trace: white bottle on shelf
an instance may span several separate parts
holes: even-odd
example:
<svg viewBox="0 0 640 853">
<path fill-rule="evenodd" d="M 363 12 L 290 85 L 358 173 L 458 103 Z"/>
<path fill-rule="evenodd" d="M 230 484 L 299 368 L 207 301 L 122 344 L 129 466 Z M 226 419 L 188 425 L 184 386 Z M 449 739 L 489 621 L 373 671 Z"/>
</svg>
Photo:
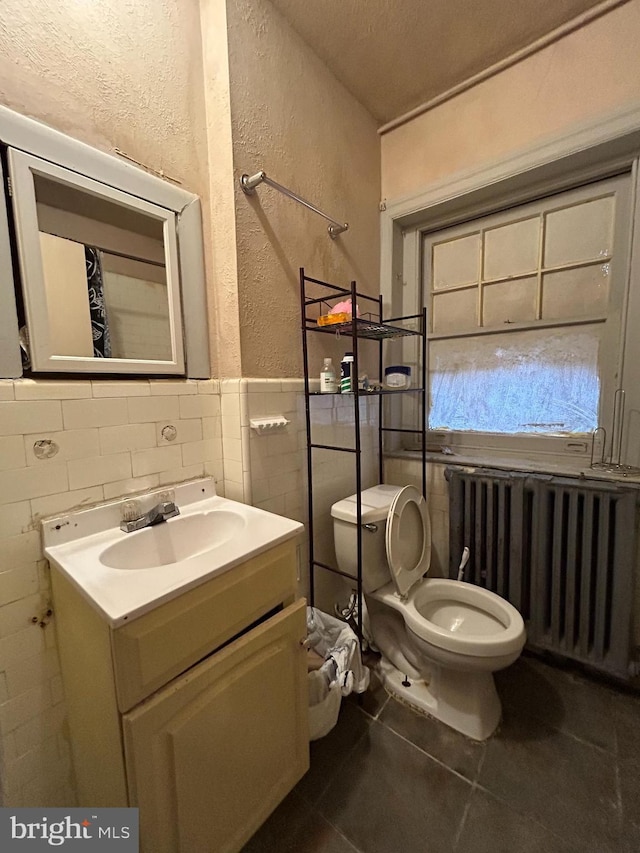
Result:
<svg viewBox="0 0 640 853">
<path fill-rule="evenodd" d="M 338 389 L 336 378 L 336 373 L 331 358 L 325 358 L 322 370 L 320 374 L 320 393 L 336 393 Z"/>
</svg>

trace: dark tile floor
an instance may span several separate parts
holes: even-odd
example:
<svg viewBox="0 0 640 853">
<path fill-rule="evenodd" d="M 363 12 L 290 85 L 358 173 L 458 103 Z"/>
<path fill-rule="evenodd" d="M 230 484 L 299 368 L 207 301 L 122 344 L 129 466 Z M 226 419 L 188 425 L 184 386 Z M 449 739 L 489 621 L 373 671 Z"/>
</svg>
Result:
<svg viewBox="0 0 640 853">
<path fill-rule="evenodd" d="M 380 687 L 367 693 L 361 706 L 351 697 L 343 701 L 338 724 L 327 737 L 311 744 L 311 766 L 309 772 L 245 847 L 244 853 L 473 853 L 640 853 L 640 696 L 625 693 L 570 669 L 558 668 L 529 655 L 496 676 L 503 707 L 503 720 L 496 734 L 486 743 L 476 744 L 436 721 L 419 715 L 386 695 Z"/>
</svg>

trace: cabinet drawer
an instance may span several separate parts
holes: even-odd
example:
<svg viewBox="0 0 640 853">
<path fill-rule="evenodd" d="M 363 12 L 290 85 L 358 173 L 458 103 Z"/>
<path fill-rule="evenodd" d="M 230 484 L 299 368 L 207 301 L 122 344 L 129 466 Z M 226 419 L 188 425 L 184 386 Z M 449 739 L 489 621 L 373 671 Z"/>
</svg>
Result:
<svg viewBox="0 0 640 853">
<path fill-rule="evenodd" d="M 282 544 L 220 575 L 112 632 L 112 649 L 118 706 L 123 713 L 243 630 L 254 621 L 279 604 L 288 604 L 294 600 L 296 592 L 296 545 L 294 541 Z"/>
</svg>

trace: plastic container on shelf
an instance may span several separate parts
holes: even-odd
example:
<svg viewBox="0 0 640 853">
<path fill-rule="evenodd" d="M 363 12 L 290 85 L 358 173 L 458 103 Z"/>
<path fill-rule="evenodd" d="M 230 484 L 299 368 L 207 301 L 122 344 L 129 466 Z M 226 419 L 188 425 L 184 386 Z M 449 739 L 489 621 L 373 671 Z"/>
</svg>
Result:
<svg viewBox="0 0 640 853">
<path fill-rule="evenodd" d="M 336 393 L 338 390 L 338 385 L 336 377 L 336 372 L 331 358 L 324 358 L 323 368 L 320 374 L 320 393 Z"/>
<path fill-rule="evenodd" d="M 343 323 L 350 321 L 352 316 L 350 313 L 342 312 L 332 314 L 327 314 L 319 316 L 316 323 L 321 326 Z"/>
<path fill-rule="evenodd" d="M 408 389 L 411 384 L 411 367 L 402 365 L 395 365 L 385 368 L 385 376 L 384 381 L 385 385 L 388 389 L 395 390 Z"/>
<path fill-rule="evenodd" d="M 357 383 L 354 376 L 354 356 L 353 352 L 346 352 L 341 362 L 340 393 L 350 393 L 356 390 Z"/>
</svg>

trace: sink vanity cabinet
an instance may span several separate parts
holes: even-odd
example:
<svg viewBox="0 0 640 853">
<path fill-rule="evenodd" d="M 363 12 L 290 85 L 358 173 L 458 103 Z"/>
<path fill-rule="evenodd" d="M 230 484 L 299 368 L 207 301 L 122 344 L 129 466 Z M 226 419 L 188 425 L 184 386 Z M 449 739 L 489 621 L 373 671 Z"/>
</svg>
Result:
<svg viewBox="0 0 640 853">
<path fill-rule="evenodd" d="M 111 622 L 51 557 L 54 605 L 79 803 L 86 806 L 139 806 L 141 850 L 145 853 L 230 853 L 239 850 L 308 769 L 308 729 L 306 657 L 302 642 L 306 635 L 306 602 L 296 598 L 297 577 L 296 538 L 289 538 L 226 570 L 219 572 L 141 614 Z"/>
</svg>

